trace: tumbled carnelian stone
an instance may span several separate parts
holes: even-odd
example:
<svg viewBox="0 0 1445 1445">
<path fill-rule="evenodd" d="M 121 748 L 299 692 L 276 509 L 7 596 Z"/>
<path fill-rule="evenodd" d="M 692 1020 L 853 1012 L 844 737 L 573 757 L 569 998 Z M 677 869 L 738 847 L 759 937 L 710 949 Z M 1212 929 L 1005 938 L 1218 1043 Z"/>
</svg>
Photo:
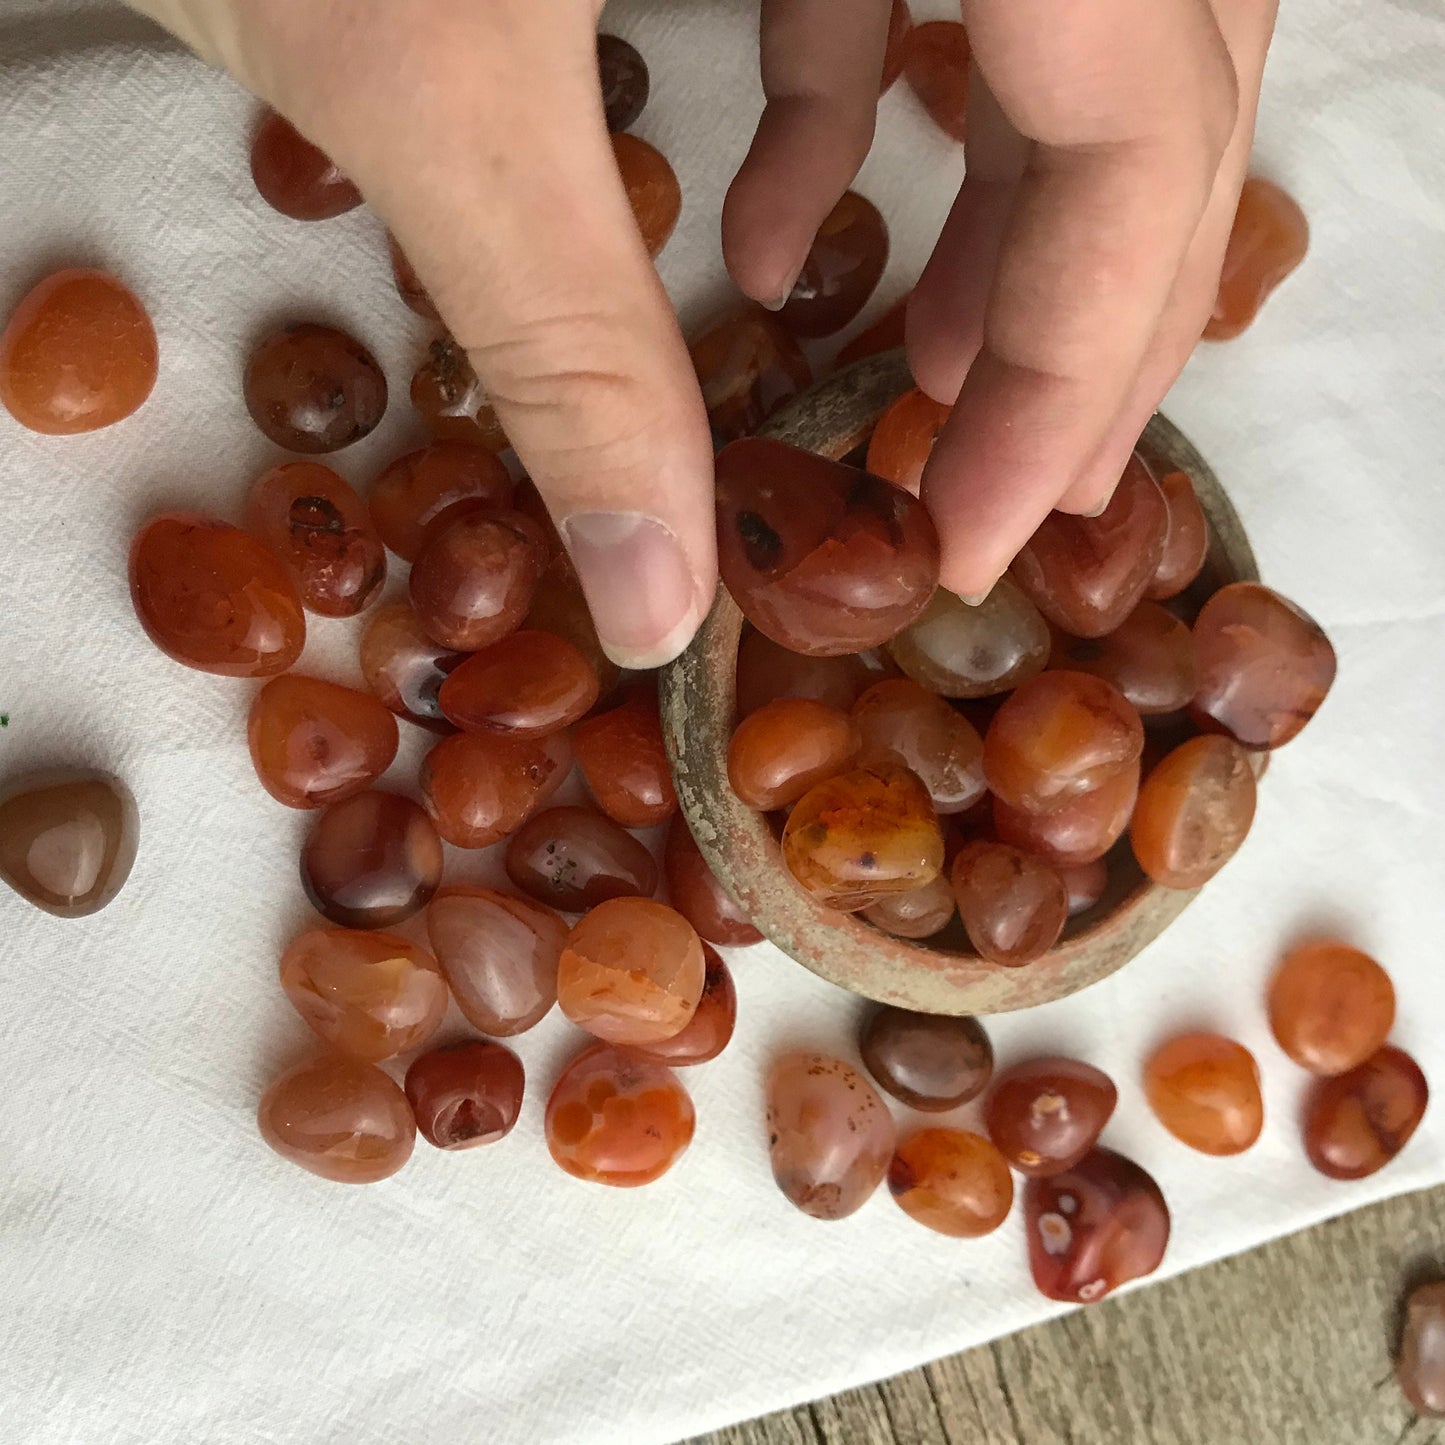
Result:
<svg viewBox="0 0 1445 1445">
<path fill-rule="evenodd" d="M 913 22 L 906 0 L 892 0 L 886 44 L 880 83 L 880 96 L 889 90 L 902 73 L 907 53 L 907 45 Z"/>
<path fill-rule="evenodd" d="M 557 1165 L 578 1179 L 621 1187 L 641 1186 L 654 1181 L 669 1170 L 690 1144 L 696 1123 L 691 1098 L 670 1068 L 604 1044 L 594 1044 L 573 1059 L 558 1078 L 546 1107 L 545 1128 L 549 1150 Z"/>
<path fill-rule="evenodd" d="M 1162 1261 L 1169 1241 L 1171 1220 L 1168 1206 L 1155 1180 L 1138 1164 L 1106 1149 L 1096 1149 L 1063 1172 L 1027 1182 L 1024 1199 L 1030 1263 L 1036 1287 L 1049 1299 L 1092 1304 L 1127 1282 L 1152 1274 Z"/>
<path fill-rule="evenodd" d="M 1239 1043 L 1215 1034 L 1196 1033 L 1177 1036 L 1154 1051 L 1144 1065 L 1145 1094 L 1155 1115 L 1168 1131 L 1189 1147 L 1210 1155 L 1235 1155 L 1248 1150 L 1257 1140 L 1263 1128 L 1264 1110 L 1258 1067 L 1252 1054 Z"/>
<path fill-rule="evenodd" d="M 152 392 L 158 372 L 158 350 L 154 328 L 141 302 L 123 283 L 105 271 L 71 268 L 52 273 L 30 290 L 20 301 L 0 335 L 0 401 L 21 425 L 42 434 L 65 435 L 89 432 L 115 423 L 134 413 Z"/>
<path fill-rule="evenodd" d="M 460 651 L 478 651 L 518 628 L 529 610 L 545 565 L 545 539 L 536 524 L 516 510 L 498 511 L 476 502 L 439 519 L 436 527 L 427 531 L 409 578 L 410 601 L 426 633 L 443 646 Z"/>
<path fill-rule="evenodd" d="M 670 1038 L 635 1047 L 634 1051 L 642 1058 L 676 1067 L 690 1066 L 707 1062 L 717 1057 L 726 1047 L 734 1033 L 737 1011 L 736 991 L 729 968 L 711 946 L 704 944 L 705 975 L 702 994 L 692 1018 L 680 1032 Z"/>
<path fill-rule="evenodd" d="M 247 363 L 244 380 L 244 396 L 247 409 L 261 431 L 281 448 L 305 454 L 328 453 L 348 446 L 368 435 L 380 421 L 387 406 L 387 386 L 384 374 L 372 354 L 357 340 L 336 328 L 302 322 L 273 332 L 258 344 Z"/>
<path fill-rule="evenodd" d="M 1012 1208 L 1014 1193 L 1012 1176 L 1002 1155 L 990 1141 L 975 1133 L 949 1128 L 927 1128 L 913 1133 L 899 1143 L 887 1171 L 887 1183 L 894 1200 L 912 1219 L 942 1235 L 959 1238 L 977 1238 L 991 1233 L 1003 1223 Z"/>
<path fill-rule="evenodd" d="M 1104 512 L 1094 518 L 1051 512 L 1013 561 L 1012 575 L 1046 618 L 1072 636 L 1099 637 L 1114 631 L 1140 602 L 1156 573 L 1166 545 L 1169 513 L 1164 497 L 1143 459 L 1134 452 Z"/>
<path fill-rule="evenodd" d="M 20 775 L 0 783 L 0 879 L 35 907 L 61 918 L 85 917 L 102 909 L 118 895 L 129 877 L 139 843 L 139 817 L 135 799 L 124 783 L 112 774 L 92 769 L 56 768 Z"/>
<path fill-rule="evenodd" d="M 1130 766 L 1091 791 L 1079 795 L 1048 814 L 1031 814 L 1011 807 L 997 798 L 993 800 L 994 825 L 999 840 L 1040 858 L 1060 869 L 1100 860 L 1124 833 L 1131 819 L 1139 787 L 1138 766 Z"/>
<path fill-rule="evenodd" d="M 392 461 L 374 480 L 367 498 L 375 529 L 387 548 L 408 562 L 416 560 L 426 529 L 453 508 L 467 502 L 480 502 L 502 510 L 510 504 L 514 482 L 495 453 L 480 445 L 443 440 L 405 454 Z"/>
<path fill-rule="evenodd" d="M 444 680 L 438 697 L 444 715 L 463 730 L 495 733 L 515 738 L 541 738 L 569 726 L 587 713 L 598 697 L 598 680 L 592 665 L 572 643 L 546 632 L 524 630 L 510 634 L 467 658 Z"/>
<path fill-rule="evenodd" d="M 1010 806 L 1031 813 L 1049 812 L 1096 788 L 1137 764 L 1143 749 L 1143 728 L 1137 711 L 1112 685 L 1097 677 L 1066 671 L 1048 671 L 1021 684 L 998 710 L 985 735 L 983 767 L 991 791 Z"/>
<path fill-rule="evenodd" d="M 956 914 L 956 905 L 951 885 L 946 876 L 941 875 L 920 888 L 886 897 L 860 911 L 860 916 L 875 927 L 893 936 L 911 940 L 920 940 L 934 936 L 949 924 Z"/>
<path fill-rule="evenodd" d="M 1065 885 L 1068 896 L 1068 915 L 1071 920 L 1095 907 L 1103 897 L 1109 882 L 1108 866 L 1102 858 L 1085 864 L 1059 866 L 1057 870 Z"/>
<path fill-rule="evenodd" d="M 505 450 L 510 444 L 483 387 L 462 347 L 449 335 L 430 342 L 427 354 L 413 375 L 408 393 L 413 406 L 433 435 L 440 439 L 480 445 L 496 452 Z"/>
<path fill-rule="evenodd" d="M 947 697 L 983 697 L 1001 694 L 1043 671 L 1049 659 L 1052 634 L 1033 602 L 1005 575 L 981 603 L 971 605 L 941 586 L 919 618 L 890 641 L 887 652 L 906 674 L 932 691 Z"/>
<path fill-rule="evenodd" d="M 935 124 L 947 135 L 960 143 L 966 139 L 968 80 L 971 46 L 963 24 L 952 21 L 931 21 L 913 27 L 907 41 L 903 69 L 908 83 Z"/>
<path fill-rule="evenodd" d="M 663 865 L 669 901 L 692 925 L 702 939 L 711 943 L 736 946 L 757 943 L 763 936 L 752 924 L 743 908 L 728 895 L 701 854 L 683 815 L 678 812 L 670 822 L 663 854 Z"/>
<path fill-rule="evenodd" d="M 883 1089 L 908 1106 L 926 1112 L 943 1112 L 971 1101 L 984 1091 L 992 1077 L 994 1058 L 992 1046 L 981 1024 L 975 1018 L 924 1014 L 892 1006 L 882 1006 L 869 1015 L 861 1035 L 860 1051 L 864 1064 Z"/>
<path fill-rule="evenodd" d="M 1143 716 L 1173 712 L 1185 708 L 1196 693 L 1197 673 L 1193 635 L 1186 625 L 1157 603 L 1143 601 L 1114 631 L 1100 638 L 1072 638 L 1061 634 L 1056 637 L 1050 661 L 1052 667 L 1099 676 L 1114 685 Z"/>
<path fill-rule="evenodd" d="M 311 902 L 325 917 L 345 928 L 372 929 L 389 927 L 411 916 L 427 903 L 440 883 L 443 861 L 442 845 L 434 826 L 420 806 L 399 794 L 370 790 L 329 806 L 317 820 L 304 846 L 301 864 L 302 883 Z"/>
<path fill-rule="evenodd" d="M 610 137 L 621 181 L 647 251 L 654 257 L 664 248 L 676 225 L 681 208 L 681 192 L 677 177 L 668 161 L 657 149 L 634 135 L 619 132 Z"/>
<path fill-rule="evenodd" d="M 620 704 L 575 725 L 571 734 L 578 765 L 596 803 L 608 816 L 625 827 L 649 827 L 666 821 L 676 812 L 678 804 L 662 732 L 655 679 L 647 678 L 635 685 Z"/>
<path fill-rule="evenodd" d="M 868 1081 L 845 1061 L 815 1053 L 800 1052 L 785 1055 L 772 1066 L 767 1083 L 767 1122 L 771 1165 L 775 1182 L 788 1200 L 804 1213 L 822 1220 L 838 1220 L 856 1212 L 872 1195 L 883 1178 L 894 1149 L 895 1127 L 886 1106 Z"/>
<path fill-rule="evenodd" d="M 834 371 L 843 369 L 865 358 L 902 347 L 905 342 L 906 315 L 911 292 L 900 298 L 876 321 L 855 336 L 839 350 L 833 364 Z"/>
<path fill-rule="evenodd" d="M 1257 798 L 1256 780 L 1247 755 L 1232 739 L 1216 736 L 1193 738 L 1168 754 L 1146 777 L 1140 789 L 1130 829 L 1132 848 L 1141 868 L 1154 881 L 1166 887 L 1185 889 L 1202 887 L 1240 848 L 1253 822 Z"/>
<path fill-rule="evenodd" d="M 292 462 L 273 467 L 258 478 L 248 497 L 245 525 L 279 557 L 293 578 L 305 607 L 326 617 L 356 616 L 377 597 L 386 579 L 386 554 L 367 509 L 355 490 L 330 468 L 316 462 Z"/>
<path fill-rule="evenodd" d="M 951 407 L 935 401 L 915 386 L 900 396 L 882 413 L 869 442 L 866 461 L 867 470 L 917 495 L 920 490 L 922 474 L 940 434 L 951 413 Z"/>
<path fill-rule="evenodd" d="M 1068 897 L 1062 880 L 1048 862 L 1003 843 L 978 840 L 966 844 L 952 862 L 951 881 L 959 915 L 971 943 L 983 959 L 1010 968 L 1037 961 L 1057 942 L 1067 918 Z"/>
<path fill-rule="evenodd" d="M 719 446 L 752 434 L 780 405 L 812 384 L 812 368 L 798 343 L 773 314 L 758 305 L 748 305 L 715 322 L 688 347 L 709 418 L 715 445 Z"/>
<path fill-rule="evenodd" d="M 924 886 L 938 876 L 943 863 L 943 837 L 926 788 L 914 774 L 894 764 L 880 763 L 843 773 L 818 784 L 800 799 L 787 819 L 782 838 L 782 854 L 789 872 L 806 892 L 829 907 L 851 912 L 866 907 L 886 896 Z"/>
<path fill-rule="evenodd" d="M 447 674 L 463 660 L 465 654 L 441 647 L 423 629 L 412 608 L 406 603 L 396 603 L 380 609 L 369 619 L 360 641 L 360 667 L 367 686 L 393 713 L 430 730 L 448 733 L 454 730 L 441 713 L 438 691 Z"/>
<path fill-rule="evenodd" d="M 519 828 L 508 843 L 505 860 L 508 877 L 522 891 L 541 902 L 564 911 L 580 912 L 615 898 L 630 896 L 648 897 L 657 889 L 658 865 L 644 844 L 609 818 L 587 807 L 563 806 L 538 813 Z"/>
<path fill-rule="evenodd" d="M 862 743 L 857 725 L 847 714 L 824 703 L 798 698 L 779 698 L 748 715 L 734 731 L 728 750 L 728 776 L 733 792 L 750 807 L 767 812 L 795 802 L 815 784 L 850 767 Z"/>
<path fill-rule="evenodd" d="M 621 1045 L 649 1045 L 675 1036 L 691 1021 L 702 993 L 705 973 L 702 945 L 691 925 L 675 910 L 650 898 L 617 897 L 592 908 L 572 929 L 561 953 L 558 970 L 558 1002 L 569 1019 L 606 1042 Z"/>
<path fill-rule="evenodd" d="M 418 1130 L 429 1143 L 444 1150 L 460 1150 L 493 1143 L 508 1135 L 518 1119 L 526 1080 L 522 1063 L 511 1050 L 500 1044 L 468 1039 L 424 1053 L 412 1061 L 405 1075 L 405 1092 L 416 1118 Z"/>
<path fill-rule="evenodd" d="M 1044 1057 L 1016 1065 L 999 1075 L 984 1110 L 989 1135 L 1015 1169 L 1029 1176 L 1046 1176 L 1073 1167 L 1092 1149 L 1117 1104 L 1117 1088 L 1105 1073 L 1081 1061 L 1060 1057 Z"/>
<path fill-rule="evenodd" d="M 606 33 L 597 35 L 597 58 L 601 93 L 607 128 L 610 133 L 625 131 L 640 117 L 649 97 L 650 81 L 648 69 L 642 56 L 635 47 L 620 37 Z"/>
<path fill-rule="evenodd" d="M 377 699 L 368 694 L 316 678 L 289 674 L 271 679 L 254 698 L 248 721 L 248 743 L 258 778 L 269 793 L 288 807 L 307 809 L 322 807 L 363 791 L 385 772 L 395 757 L 399 739 L 395 718 Z"/>
<path fill-rule="evenodd" d="M 780 645 L 761 632 L 750 630 L 739 645 L 736 678 L 736 710 L 739 718 L 746 717 L 769 702 L 784 697 L 812 699 L 846 712 L 876 677 L 858 653 L 826 657 L 806 657 Z"/>
<path fill-rule="evenodd" d="M 475 849 L 488 847 L 517 830 L 556 793 L 572 769 L 573 755 L 566 733 L 557 733 L 541 739 L 518 739 L 481 733 L 455 736 L 440 741 L 423 759 L 419 782 L 423 803 L 442 838 L 456 847 Z"/>
<path fill-rule="evenodd" d="M 1234 583 L 1215 593 L 1200 612 L 1193 629 L 1200 683 L 1190 711 L 1199 726 L 1229 734 L 1245 747 L 1257 750 L 1277 748 L 1295 737 L 1313 717 L 1329 691 L 1336 673 L 1336 654 L 1327 636 L 1312 618 L 1279 594 L 1258 583 Z"/>
<path fill-rule="evenodd" d="M 1387 1044 L 1353 1070 L 1318 1081 L 1306 1103 L 1304 1125 L 1305 1149 L 1312 1164 L 1331 1179 L 1350 1180 L 1365 1178 L 1383 1168 L 1405 1147 L 1423 1117 L 1429 1100 L 1428 1082 L 1416 1061 L 1402 1050 Z"/>
<path fill-rule="evenodd" d="M 174 660 L 204 672 L 237 677 L 268 677 L 285 671 L 298 659 L 305 641 L 305 620 L 297 590 L 281 562 L 254 536 L 221 521 L 194 513 L 176 512 L 154 517 L 137 533 L 130 550 L 129 575 L 131 596 L 139 622 L 154 644 Z"/>
<path fill-rule="evenodd" d="M 273 209 L 290 218 L 305 221 L 325 220 L 351 211 L 362 203 L 362 196 L 354 184 L 321 149 L 307 140 L 282 116 L 270 110 L 263 117 L 255 133 L 250 152 L 251 172 L 259 194 Z"/>
<path fill-rule="evenodd" d="M 1281 1048 L 1299 1066 L 1319 1075 L 1341 1074 L 1361 1064 L 1384 1044 L 1396 1020 L 1396 993 L 1387 972 L 1369 955 L 1338 941 L 1326 940 L 1302 944 L 1287 955 L 1270 983 L 1268 1005 L 1271 1028 Z"/>
<path fill-rule="evenodd" d="M 321 1177 L 341 1183 L 373 1183 L 397 1172 L 411 1156 L 415 1137 L 413 1112 L 401 1088 L 378 1068 L 333 1053 L 303 1063 L 279 1076 L 264 1093 L 258 1108 L 258 1127 L 267 1145 L 284 1158 Z"/>
<path fill-rule="evenodd" d="M 943 700 L 908 678 L 895 678 L 875 683 L 855 703 L 851 714 L 860 738 L 859 758 L 864 762 L 892 761 L 908 768 L 926 785 L 936 813 L 950 815 L 966 811 L 984 796 L 986 789 L 982 768 L 983 741 L 972 724 Z"/>
<path fill-rule="evenodd" d="M 525 1032 L 542 1019 L 556 1002 L 558 961 L 569 928 L 555 911 L 533 900 L 480 885 L 451 885 L 441 888 L 428 905 L 426 923 L 432 949 L 462 1014 L 475 1028 L 488 1035 L 506 1037 Z"/>
<path fill-rule="evenodd" d="M 1308 249 L 1309 227 L 1301 207 L 1279 185 L 1252 175 L 1245 179 L 1225 253 L 1214 310 L 1202 334 L 1208 340 L 1232 339 L 1248 327 L 1271 292 L 1301 263 Z"/>
<path fill-rule="evenodd" d="M 1183 471 L 1171 469 L 1158 478 L 1158 485 L 1168 508 L 1168 525 L 1165 546 L 1153 577 L 1145 590 L 1145 597 L 1154 600 L 1166 600 L 1176 596 L 1198 577 L 1207 557 L 1209 545 L 1209 526 L 1190 477 Z"/>
<path fill-rule="evenodd" d="M 435 960 L 424 949 L 396 935 L 339 928 L 313 928 L 296 937 L 282 955 L 279 971 L 282 989 L 305 1022 L 329 1045 L 352 1058 L 374 1063 L 414 1049 L 431 1037 L 442 1021 L 450 995 Z"/>
<path fill-rule="evenodd" d="M 549 633 L 567 641 L 583 655 L 597 679 L 599 703 L 611 703 L 623 676 L 622 670 L 604 651 L 580 582 L 570 559 L 564 554 L 558 554 L 547 564 L 523 624 L 525 629 Z"/>
<path fill-rule="evenodd" d="M 1408 1297 L 1396 1374 L 1401 1389 L 1412 1407 L 1421 1414 L 1433 1418 L 1445 1418 L 1445 1281 L 1432 1281 L 1416 1287 Z"/>
<path fill-rule="evenodd" d="M 845 193 L 822 223 L 800 273 L 778 315 L 782 325 L 795 335 L 807 338 L 824 338 L 842 329 L 860 313 L 875 290 L 885 268 L 889 250 L 888 231 L 882 215 L 870 201 L 852 190 Z"/>
<path fill-rule="evenodd" d="M 838 655 L 880 646 L 915 620 L 927 605 L 938 583 L 939 551 L 936 530 L 921 502 L 900 488 L 858 470 L 779 442 L 753 438 L 731 443 L 717 457 L 717 508 L 719 563 L 723 581 L 750 622 L 780 645 L 808 655 Z"/>
</svg>

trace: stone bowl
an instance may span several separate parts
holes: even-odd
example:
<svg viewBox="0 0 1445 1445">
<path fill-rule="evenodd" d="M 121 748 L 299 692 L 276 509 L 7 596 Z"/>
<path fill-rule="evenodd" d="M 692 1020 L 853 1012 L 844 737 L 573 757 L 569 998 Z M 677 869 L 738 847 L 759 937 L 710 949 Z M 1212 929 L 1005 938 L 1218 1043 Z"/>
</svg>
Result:
<svg viewBox="0 0 1445 1445">
<path fill-rule="evenodd" d="M 1192 901 L 1195 892 L 1165 889 L 1149 881 L 1135 863 L 1126 838 L 1110 855 L 1110 887 L 1095 908 L 1070 921 L 1059 943 L 1043 958 L 1021 969 L 990 965 L 970 950 L 957 921 L 937 939 L 914 943 L 885 934 L 859 917 L 838 913 L 809 898 L 787 875 L 769 823 L 732 794 L 725 761 L 735 720 L 735 664 L 744 619 L 732 597 L 722 587 L 692 646 L 661 674 L 661 715 L 681 807 L 702 853 L 725 888 L 744 906 L 759 930 L 787 955 L 830 982 L 871 999 L 933 1014 L 993 1014 L 1029 1007 L 1070 995 L 1114 973 L 1160 935 Z M 913 384 L 901 351 L 865 359 L 801 395 L 773 417 L 760 433 L 839 460 L 863 444 L 886 406 Z M 1258 580 L 1256 561 L 1238 517 L 1214 474 L 1188 439 L 1164 417 L 1154 416 L 1140 444 L 1151 458 L 1190 475 L 1212 531 L 1210 553 L 1196 590 L 1199 600 L 1230 580 Z M 1263 772 L 1264 755 L 1254 755 L 1256 771 Z"/>
</svg>

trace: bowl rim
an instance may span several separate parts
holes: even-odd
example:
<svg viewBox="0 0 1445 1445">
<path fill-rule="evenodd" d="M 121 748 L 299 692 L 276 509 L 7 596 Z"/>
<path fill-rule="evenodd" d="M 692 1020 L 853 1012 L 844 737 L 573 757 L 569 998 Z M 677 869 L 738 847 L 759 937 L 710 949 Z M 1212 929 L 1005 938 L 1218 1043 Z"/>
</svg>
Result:
<svg viewBox="0 0 1445 1445">
<path fill-rule="evenodd" d="M 763 935 L 802 966 L 841 987 L 876 1001 L 934 1014 L 989 1014 L 1013 1011 L 1069 996 L 1113 974 L 1163 933 L 1200 890 L 1170 890 L 1142 878 L 1127 888 L 1099 918 L 1066 935 L 1048 954 L 1026 967 L 1010 968 L 885 934 L 859 917 L 830 910 L 804 893 L 784 871 L 777 841 L 764 818 L 737 799 L 728 785 L 726 759 L 735 713 L 735 665 L 744 617 L 721 583 L 712 607 L 690 647 L 660 674 L 659 693 L 664 736 L 682 812 L 700 850 L 724 889 L 740 903 Z M 838 460 L 862 444 L 887 406 L 914 384 L 900 349 L 864 359 L 796 397 L 757 432 Z M 1210 568 L 1230 581 L 1259 581 L 1257 562 L 1241 521 L 1212 469 L 1185 435 L 1165 417 L 1156 413 L 1140 438 L 1148 456 L 1189 475 L 1211 528 Z M 1250 754 L 1257 775 L 1263 772 L 1267 754 Z"/>
</svg>

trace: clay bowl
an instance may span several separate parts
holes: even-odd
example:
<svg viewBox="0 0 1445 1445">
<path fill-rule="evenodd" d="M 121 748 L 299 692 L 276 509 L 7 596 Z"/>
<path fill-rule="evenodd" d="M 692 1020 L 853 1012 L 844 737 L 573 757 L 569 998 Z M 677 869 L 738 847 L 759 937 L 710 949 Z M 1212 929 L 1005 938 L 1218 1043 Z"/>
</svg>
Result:
<svg viewBox="0 0 1445 1445">
<path fill-rule="evenodd" d="M 761 932 L 789 956 L 834 984 L 877 1001 L 937 1014 L 991 1014 L 1025 1008 L 1070 995 L 1112 974 L 1159 936 L 1185 909 L 1196 894 L 1153 885 L 1137 867 L 1125 839 L 1110 857 L 1110 888 L 1095 908 L 1073 920 L 1052 953 L 1025 968 L 1009 969 L 989 964 L 970 951 L 961 929 L 918 944 L 893 938 L 860 918 L 828 910 L 804 894 L 788 877 L 767 821 L 736 798 L 727 781 L 726 755 L 735 713 L 735 663 L 744 619 L 730 595 L 723 588 L 691 647 L 661 675 L 662 716 L 681 806 L 701 851 L 726 889 L 743 904 Z M 901 351 L 866 359 L 797 398 L 767 424 L 762 433 L 836 459 L 845 457 L 864 442 L 885 407 L 912 384 Z M 1152 458 L 1190 475 L 1212 529 L 1211 551 L 1197 588 L 1199 601 L 1229 580 L 1259 580 L 1255 559 L 1238 517 L 1215 476 L 1189 441 L 1163 416 L 1153 418 L 1140 445 Z"/>
</svg>

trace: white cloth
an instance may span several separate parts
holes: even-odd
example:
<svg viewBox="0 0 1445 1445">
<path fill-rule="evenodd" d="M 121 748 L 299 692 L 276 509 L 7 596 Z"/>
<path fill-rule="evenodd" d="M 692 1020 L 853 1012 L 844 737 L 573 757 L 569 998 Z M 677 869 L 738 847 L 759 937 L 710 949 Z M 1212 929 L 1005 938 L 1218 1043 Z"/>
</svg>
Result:
<svg viewBox="0 0 1445 1445">
<path fill-rule="evenodd" d="M 768 1175 L 760 1085 L 766 1060 L 785 1044 L 851 1052 L 861 1004 L 764 947 L 734 957 L 742 1020 L 729 1053 L 687 1076 L 699 1113 L 696 1143 L 664 1181 L 635 1193 L 574 1183 L 549 1162 L 540 1126 L 548 1083 L 576 1037 L 556 1015 L 518 1043 L 530 1080 L 520 1126 L 503 1145 L 453 1157 L 421 1144 L 405 1172 L 381 1186 L 347 1190 L 282 1164 L 258 1140 L 253 1106 L 270 1076 L 311 1047 L 274 977 L 278 949 L 307 916 L 295 874 L 306 818 L 274 805 L 251 776 L 242 723 L 253 686 L 181 670 L 144 640 L 126 597 L 125 547 L 146 515 L 176 503 L 230 513 L 273 452 L 243 412 L 239 373 L 249 340 L 278 319 L 333 318 L 377 349 L 398 401 L 374 437 L 336 459 L 360 483 L 411 435 L 404 388 L 426 329 L 393 296 L 380 225 L 364 211 L 315 227 L 289 223 L 259 202 L 246 172 L 251 100 L 111 5 L 0 0 L 0 311 L 53 265 L 112 266 L 145 298 L 160 334 L 161 381 L 142 413 L 112 431 L 51 441 L 0 419 L 0 773 L 67 758 L 110 766 L 133 783 L 145 824 L 139 864 L 122 899 L 91 921 L 57 922 L 0 890 L 0 1416 L 7 1445 L 456 1442 L 650 1445 L 889 1374 L 1054 1314 L 1029 1284 L 1019 1214 L 987 1241 L 951 1242 L 917 1227 L 882 1192 L 849 1221 L 821 1225 L 787 1206 Z M 1261 990 L 1281 947 L 1308 930 L 1340 930 L 1384 961 L 1400 992 L 1398 1038 L 1445 1087 L 1441 818 L 1444 814 L 1445 423 L 1440 364 L 1445 237 L 1445 27 L 1433 0 L 1286 4 L 1265 90 L 1255 165 L 1298 196 L 1313 225 L 1311 254 L 1241 341 L 1200 350 L 1166 407 L 1212 461 L 1245 517 L 1267 579 L 1319 617 L 1340 650 L 1340 682 L 1318 718 L 1270 767 L 1255 831 L 1241 855 L 1165 938 L 1111 980 L 1071 1000 L 989 1024 L 1004 1061 L 1042 1048 L 1077 1054 L 1113 1072 L 1122 1098 L 1105 1140 L 1154 1171 L 1173 1207 L 1175 1230 L 1163 1274 L 1187 1269 L 1372 1200 L 1445 1179 L 1445 1098 L 1395 1164 L 1355 1186 L 1325 1181 L 1303 1159 L 1295 1116 L 1303 1082 L 1268 1036 Z M 686 203 L 661 271 L 691 326 L 727 294 L 716 241 L 720 200 L 759 107 L 750 0 L 670 5 L 636 0 L 606 17 L 647 54 L 655 90 L 639 129 L 676 162 Z M 1269 1122 L 1258 1147 L 1233 1162 L 1190 1154 L 1149 1117 L 1136 1077 L 1148 1046 L 1182 1024 L 1220 1028 L 1256 1050 L 1265 1074 Z M 901 85 L 882 104 L 878 143 L 859 181 L 893 226 L 894 257 L 873 315 L 917 274 L 962 166 Z M 313 621 L 307 666 L 352 677 L 355 625 Z"/>
</svg>

